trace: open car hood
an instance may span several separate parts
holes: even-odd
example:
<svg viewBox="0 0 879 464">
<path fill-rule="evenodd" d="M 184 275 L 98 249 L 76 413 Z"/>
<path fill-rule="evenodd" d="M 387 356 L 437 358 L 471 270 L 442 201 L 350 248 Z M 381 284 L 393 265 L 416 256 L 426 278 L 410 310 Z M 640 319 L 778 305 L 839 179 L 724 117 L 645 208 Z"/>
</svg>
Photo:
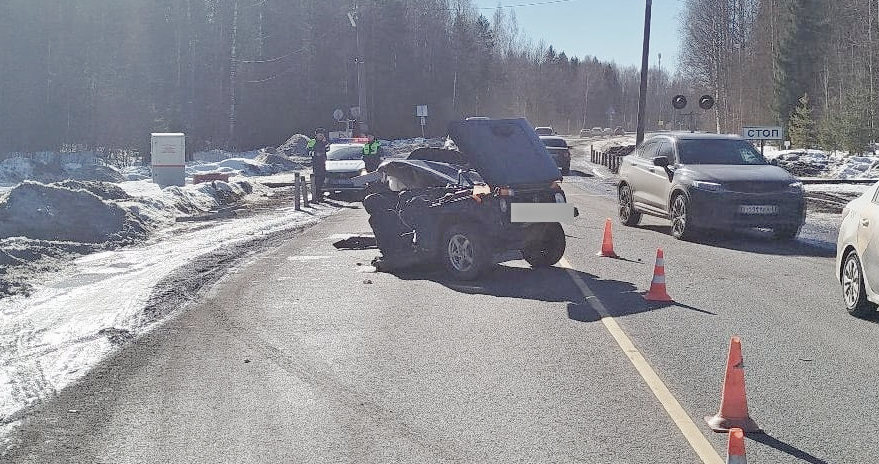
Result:
<svg viewBox="0 0 879 464">
<path fill-rule="evenodd" d="M 449 126 L 449 134 L 471 165 L 489 185 L 498 186 L 549 183 L 561 177 L 558 168 L 529 122 L 521 117 L 520 119 L 499 119 L 471 120 L 452 122 Z"/>
</svg>

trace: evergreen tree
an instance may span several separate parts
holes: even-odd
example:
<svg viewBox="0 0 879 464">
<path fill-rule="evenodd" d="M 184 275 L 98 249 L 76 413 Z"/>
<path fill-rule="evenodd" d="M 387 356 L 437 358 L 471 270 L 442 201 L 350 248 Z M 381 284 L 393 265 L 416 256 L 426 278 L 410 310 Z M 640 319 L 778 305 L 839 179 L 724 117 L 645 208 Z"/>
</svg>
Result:
<svg viewBox="0 0 879 464">
<path fill-rule="evenodd" d="M 800 97 L 811 90 L 816 69 L 822 62 L 822 54 L 821 45 L 824 41 L 825 24 L 824 13 L 824 3 L 820 0 L 788 0 L 788 22 L 774 60 L 774 107 L 778 120 L 786 127 Z"/>
<path fill-rule="evenodd" d="M 811 149 L 815 147 L 817 141 L 816 124 L 813 116 L 808 94 L 804 94 L 799 100 L 799 103 L 791 117 L 789 133 L 792 147 Z"/>
</svg>

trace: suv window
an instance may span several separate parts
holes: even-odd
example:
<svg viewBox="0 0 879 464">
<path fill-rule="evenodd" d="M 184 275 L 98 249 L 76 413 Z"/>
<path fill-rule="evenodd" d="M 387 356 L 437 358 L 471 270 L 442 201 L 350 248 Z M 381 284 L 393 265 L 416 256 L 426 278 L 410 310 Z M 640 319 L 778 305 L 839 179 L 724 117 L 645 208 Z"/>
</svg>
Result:
<svg viewBox="0 0 879 464">
<path fill-rule="evenodd" d="M 669 160 L 670 164 L 675 164 L 676 162 L 674 147 L 673 143 L 669 141 L 664 141 L 658 151 L 657 156 L 666 156 Z"/>
<path fill-rule="evenodd" d="M 645 159 L 651 159 L 655 157 L 659 147 L 659 142 L 653 141 L 654 142 L 649 142 L 644 145 L 638 152 L 638 156 Z"/>
</svg>

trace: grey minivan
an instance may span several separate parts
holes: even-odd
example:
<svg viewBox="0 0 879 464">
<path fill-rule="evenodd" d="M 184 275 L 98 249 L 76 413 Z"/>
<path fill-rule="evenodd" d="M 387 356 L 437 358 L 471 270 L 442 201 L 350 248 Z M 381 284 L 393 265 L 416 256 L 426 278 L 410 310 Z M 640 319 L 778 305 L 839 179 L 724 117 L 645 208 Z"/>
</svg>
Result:
<svg viewBox="0 0 879 464">
<path fill-rule="evenodd" d="M 637 226 L 643 214 L 669 218 L 672 223 L 672 235 L 679 239 L 688 239 L 701 229 L 770 228 L 778 239 L 794 239 L 805 220 L 805 203 L 802 183 L 782 168 L 770 165 L 751 143 L 739 136 L 693 133 L 670 133 L 650 137 L 633 153 L 622 159 L 620 170 L 620 181 L 618 186 L 619 216 L 622 223 L 628 226 Z"/>
</svg>

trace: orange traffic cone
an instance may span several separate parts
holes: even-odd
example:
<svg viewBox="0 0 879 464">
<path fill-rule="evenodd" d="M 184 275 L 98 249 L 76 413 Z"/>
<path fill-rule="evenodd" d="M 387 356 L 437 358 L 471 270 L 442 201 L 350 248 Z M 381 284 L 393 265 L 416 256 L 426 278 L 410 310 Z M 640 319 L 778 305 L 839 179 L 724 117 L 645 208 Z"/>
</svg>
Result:
<svg viewBox="0 0 879 464">
<path fill-rule="evenodd" d="M 744 438 L 744 433 L 742 429 L 738 428 L 732 428 L 729 433 L 728 448 L 726 464 L 745 464 L 747 463 L 745 451 Z"/>
<path fill-rule="evenodd" d="M 612 221 L 609 217 L 606 222 L 602 244 L 601 249 L 597 255 L 603 257 L 618 258 L 613 248 L 612 229 Z"/>
<path fill-rule="evenodd" d="M 733 428 L 738 428 L 748 433 L 758 433 L 762 432 L 759 426 L 749 417 L 745 387 L 744 372 L 744 364 L 741 349 L 741 342 L 739 337 L 734 336 L 731 340 L 726 371 L 723 386 L 720 410 L 717 415 L 704 418 L 714 432 L 727 432 Z"/>
<path fill-rule="evenodd" d="M 674 300 L 667 294 L 664 266 L 664 254 L 661 248 L 657 250 L 657 255 L 653 280 L 652 279 L 650 290 L 643 296 L 647 301 L 670 302 Z"/>
</svg>

